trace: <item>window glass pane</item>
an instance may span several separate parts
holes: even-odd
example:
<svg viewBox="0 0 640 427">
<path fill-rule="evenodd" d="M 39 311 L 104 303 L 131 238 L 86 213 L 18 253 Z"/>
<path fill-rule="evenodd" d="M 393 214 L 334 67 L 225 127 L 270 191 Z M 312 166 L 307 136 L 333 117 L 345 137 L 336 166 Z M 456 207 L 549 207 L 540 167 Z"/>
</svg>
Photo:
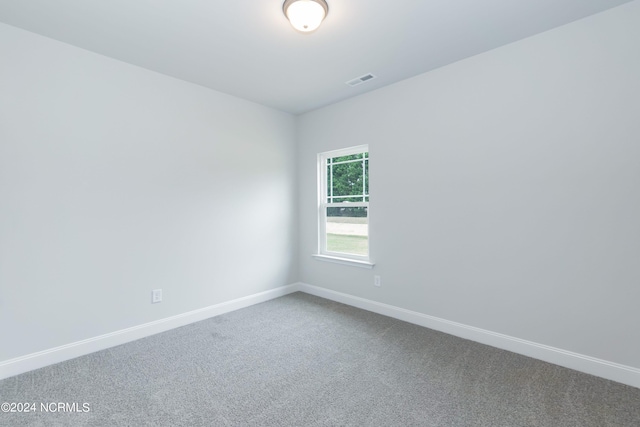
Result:
<svg viewBox="0 0 640 427">
<path fill-rule="evenodd" d="M 327 165 L 326 171 L 327 183 L 327 202 L 330 203 L 332 202 L 331 197 L 331 166 Z"/>
<path fill-rule="evenodd" d="M 365 165 L 365 194 L 368 195 L 369 193 L 369 179 L 368 175 L 369 169 L 369 163 L 368 159 L 364 161 Z"/>
<path fill-rule="evenodd" d="M 336 157 L 329 160 L 333 163 L 340 162 L 342 162 L 351 160 L 362 159 L 363 157 L 363 153 L 359 153 L 357 154 L 338 157 Z"/>
<path fill-rule="evenodd" d="M 326 251 L 332 252 L 363 256 L 368 256 L 368 212 L 366 207 L 328 207 L 326 214 Z"/>
<path fill-rule="evenodd" d="M 354 163 L 334 164 L 332 167 L 332 194 L 334 197 L 339 196 L 346 196 L 363 195 L 363 166 L 362 162 L 352 162 Z M 362 201 L 362 196 L 359 200 Z"/>
</svg>

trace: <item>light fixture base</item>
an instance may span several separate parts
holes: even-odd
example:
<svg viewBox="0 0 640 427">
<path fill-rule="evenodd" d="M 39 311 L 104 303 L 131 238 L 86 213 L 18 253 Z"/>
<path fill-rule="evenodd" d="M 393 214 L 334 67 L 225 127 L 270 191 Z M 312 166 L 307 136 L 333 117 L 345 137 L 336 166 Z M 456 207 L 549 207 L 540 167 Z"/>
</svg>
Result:
<svg viewBox="0 0 640 427">
<path fill-rule="evenodd" d="M 283 4 L 283 12 L 285 16 L 296 30 L 303 32 L 311 32 L 318 28 L 320 24 L 327 16 L 329 9 L 326 0 L 285 0 Z M 298 2 L 302 3 L 297 6 L 301 6 L 304 3 L 314 3 L 320 6 L 324 11 L 324 15 L 320 18 L 311 23 L 311 27 L 299 22 L 297 22 L 300 16 L 293 16 L 289 12 L 289 7 Z M 309 15 L 305 15 L 303 19 L 307 19 Z M 293 9 L 299 10 L 299 7 Z M 318 9 L 321 14 L 323 12 Z M 297 15 L 294 11 L 293 15 Z"/>
</svg>

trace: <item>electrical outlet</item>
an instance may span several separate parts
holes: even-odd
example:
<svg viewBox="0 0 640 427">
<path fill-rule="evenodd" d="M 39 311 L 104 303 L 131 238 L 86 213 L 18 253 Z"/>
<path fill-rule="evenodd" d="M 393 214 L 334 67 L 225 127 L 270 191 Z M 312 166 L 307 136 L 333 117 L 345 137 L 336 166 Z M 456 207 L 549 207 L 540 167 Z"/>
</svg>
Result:
<svg viewBox="0 0 640 427">
<path fill-rule="evenodd" d="M 374 286 L 379 287 L 381 287 L 381 277 L 379 275 L 375 275 L 374 278 Z"/>
<path fill-rule="evenodd" d="M 157 289 L 152 291 L 152 303 L 158 303 L 162 301 L 162 291 L 161 289 Z"/>
</svg>

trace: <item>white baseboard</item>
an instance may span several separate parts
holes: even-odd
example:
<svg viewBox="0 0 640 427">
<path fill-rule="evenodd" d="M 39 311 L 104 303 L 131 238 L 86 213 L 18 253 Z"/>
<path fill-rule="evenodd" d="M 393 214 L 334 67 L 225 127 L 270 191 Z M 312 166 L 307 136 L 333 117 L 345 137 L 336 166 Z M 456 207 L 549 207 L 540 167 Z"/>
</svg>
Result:
<svg viewBox="0 0 640 427">
<path fill-rule="evenodd" d="M 640 369 L 615 363 L 533 342 L 439 318 L 381 303 L 307 284 L 301 283 L 298 289 L 303 292 L 373 312 L 470 340 L 513 352 L 603 378 L 640 388 Z"/>
<path fill-rule="evenodd" d="M 31 354 L 0 362 L 0 380 L 9 377 L 149 336 L 273 299 L 298 291 L 310 294 L 446 333 L 579 371 L 640 388 L 640 369 L 607 361 L 497 333 L 358 297 L 302 283 L 285 286 L 174 316 Z"/>
<path fill-rule="evenodd" d="M 283 296 L 298 290 L 298 284 L 292 284 L 218 304 L 170 317 L 91 338 L 0 362 L 0 379 L 6 378 L 43 367 L 68 360 L 94 352 L 129 342 L 182 326 Z"/>
</svg>

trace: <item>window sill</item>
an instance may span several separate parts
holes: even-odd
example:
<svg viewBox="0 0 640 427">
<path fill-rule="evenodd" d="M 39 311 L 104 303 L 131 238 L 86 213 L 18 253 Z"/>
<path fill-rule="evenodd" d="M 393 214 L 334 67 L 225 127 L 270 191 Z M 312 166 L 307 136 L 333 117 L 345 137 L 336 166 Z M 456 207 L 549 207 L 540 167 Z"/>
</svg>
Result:
<svg viewBox="0 0 640 427">
<path fill-rule="evenodd" d="M 326 262 L 330 262 L 362 268 L 371 269 L 373 268 L 375 264 L 369 261 L 357 260 L 352 259 L 333 256 L 317 254 L 311 255 L 317 260 Z"/>
</svg>

